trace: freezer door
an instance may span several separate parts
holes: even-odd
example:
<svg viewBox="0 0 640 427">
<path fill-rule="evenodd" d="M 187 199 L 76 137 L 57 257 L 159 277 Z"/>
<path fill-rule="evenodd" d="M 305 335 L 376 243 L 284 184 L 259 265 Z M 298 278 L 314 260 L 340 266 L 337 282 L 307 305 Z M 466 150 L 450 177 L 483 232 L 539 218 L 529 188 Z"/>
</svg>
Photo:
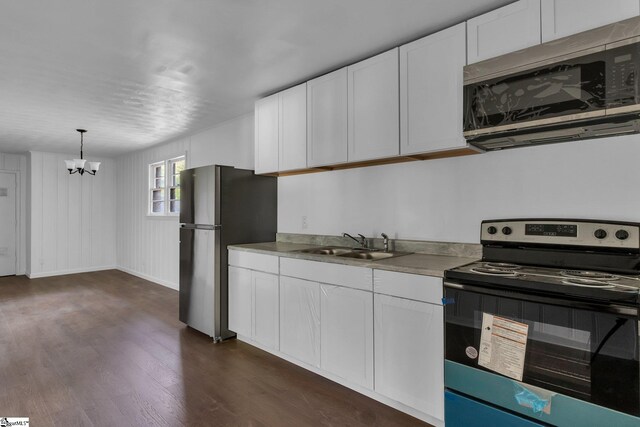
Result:
<svg viewBox="0 0 640 427">
<path fill-rule="evenodd" d="M 216 170 L 215 166 L 208 166 L 193 169 L 189 169 L 182 171 L 180 176 L 181 194 L 181 203 L 180 222 L 186 224 L 208 224 L 213 225 L 215 222 Z"/>
<path fill-rule="evenodd" d="M 212 337 L 216 337 L 215 318 L 217 313 L 216 302 L 216 282 L 214 277 L 215 240 L 217 231 L 210 229 L 193 228 L 183 227 L 180 231 L 180 278 L 179 301 L 179 319 L 191 327 Z"/>
<path fill-rule="evenodd" d="M 193 191 L 194 169 L 186 169 L 180 172 L 180 222 L 184 224 L 194 224 L 193 207 Z"/>
</svg>

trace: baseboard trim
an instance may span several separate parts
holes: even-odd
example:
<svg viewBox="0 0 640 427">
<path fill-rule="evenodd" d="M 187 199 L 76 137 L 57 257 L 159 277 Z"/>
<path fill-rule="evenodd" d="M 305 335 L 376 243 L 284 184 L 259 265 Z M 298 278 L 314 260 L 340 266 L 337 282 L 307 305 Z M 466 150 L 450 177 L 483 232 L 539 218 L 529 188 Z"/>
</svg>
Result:
<svg viewBox="0 0 640 427">
<path fill-rule="evenodd" d="M 175 290 L 179 290 L 178 284 L 167 281 L 142 273 L 129 269 L 125 267 L 118 266 L 116 267 L 112 267 L 126 273 L 143 279 L 165 287 Z"/>
<path fill-rule="evenodd" d="M 48 272 L 30 273 L 26 273 L 26 276 L 30 279 L 42 278 L 47 277 L 74 274 L 92 272 L 108 270 L 116 269 L 116 266 L 110 265 L 111 266 L 106 266 L 83 268 L 71 269 L 54 271 Z"/>
</svg>

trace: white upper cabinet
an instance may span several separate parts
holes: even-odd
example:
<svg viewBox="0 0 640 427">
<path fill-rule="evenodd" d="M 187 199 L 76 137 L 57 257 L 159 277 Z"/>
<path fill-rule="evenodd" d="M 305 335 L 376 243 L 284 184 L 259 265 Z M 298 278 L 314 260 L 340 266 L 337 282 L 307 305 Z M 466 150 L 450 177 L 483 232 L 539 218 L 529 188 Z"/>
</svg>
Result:
<svg viewBox="0 0 640 427">
<path fill-rule="evenodd" d="M 540 0 L 522 0 L 471 19 L 467 21 L 467 51 L 469 64 L 477 62 L 493 57 L 515 51 L 541 43 L 540 14 Z"/>
<path fill-rule="evenodd" d="M 400 106 L 401 128 L 401 155 L 439 151 L 466 147 L 466 142 L 462 134 L 463 122 L 463 68 L 466 63 L 466 24 L 463 23 L 400 47 Z"/>
<path fill-rule="evenodd" d="M 307 163 L 308 167 L 322 166 L 347 162 L 347 67 L 341 69 L 307 82 Z"/>
<path fill-rule="evenodd" d="M 306 115 L 307 107 L 307 94 L 306 83 L 304 83 L 286 90 L 280 93 L 280 100 L 279 117 L 280 121 L 279 144 L 279 171 L 285 171 L 303 169 L 307 168 L 307 147 L 306 143 L 307 133 L 307 119 Z"/>
<path fill-rule="evenodd" d="M 279 128 L 279 94 L 275 94 L 257 101 L 255 104 L 255 171 L 257 174 L 278 172 L 278 160 Z"/>
<path fill-rule="evenodd" d="M 349 162 L 360 161 L 395 156 L 399 155 L 399 107 L 398 48 L 396 48 L 348 67 L 348 158 Z"/>
<path fill-rule="evenodd" d="M 541 0 L 542 30 L 542 41 L 546 42 L 591 29 L 636 16 L 640 13 L 640 0 L 610 0 L 606 1 L 598 0 Z"/>
</svg>

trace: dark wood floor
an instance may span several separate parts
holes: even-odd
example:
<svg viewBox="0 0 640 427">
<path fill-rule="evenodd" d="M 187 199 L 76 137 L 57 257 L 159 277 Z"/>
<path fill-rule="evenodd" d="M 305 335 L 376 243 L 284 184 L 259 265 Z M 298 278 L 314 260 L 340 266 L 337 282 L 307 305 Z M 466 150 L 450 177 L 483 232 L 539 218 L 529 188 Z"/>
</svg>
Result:
<svg viewBox="0 0 640 427">
<path fill-rule="evenodd" d="M 399 426 L 426 425 L 415 419 L 269 354 L 235 340 L 214 345 L 207 337 L 186 327 L 177 320 L 177 292 L 115 270 L 30 280 L 23 276 L 0 278 L 0 416 L 28 416 L 33 426 L 57 425 L 134 426 L 332 426 Z"/>
</svg>

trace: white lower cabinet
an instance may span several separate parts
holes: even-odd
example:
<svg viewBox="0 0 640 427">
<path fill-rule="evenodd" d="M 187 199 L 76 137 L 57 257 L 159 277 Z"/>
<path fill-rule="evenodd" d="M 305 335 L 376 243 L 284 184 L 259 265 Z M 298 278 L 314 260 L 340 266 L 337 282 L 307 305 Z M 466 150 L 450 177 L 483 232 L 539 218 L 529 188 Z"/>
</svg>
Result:
<svg viewBox="0 0 640 427">
<path fill-rule="evenodd" d="M 277 350 L 279 346 L 279 277 L 276 275 L 254 271 L 252 283 L 253 285 L 253 307 L 252 336 L 254 340 L 263 345 Z"/>
<path fill-rule="evenodd" d="M 278 275 L 229 266 L 229 329 L 238 334 L 248 337 L 269 348 L 277 350 L 279 343 L 279 298 Z"/>
<path fill-rule="evenodd" d="M 282 276 L 280 276 L 280 348 L 281 352 L 310 365 L 318 367 L 320 363 L 320 285 L 316 282 Z"/>
<path fill-rule="evenodd" d="M 321 319 L 320 325 L 321 345 L 321 358 L 320 367 L 325 370 L 342 378 L 367 388 L 373 389 L 373 296 L 371 292 L 330 285 L 320 284 L 320 295 Z"/>
<path fill-rule="evenodd" d="M 427 414 L 440 420 L 444 420 L 444 387 L 443 310 L 442 306 L 379 294 L 374 294 L 375 326 L 375 391 L 383 395 Z"/>
<path fill-rule="evenodd" d="M 251 337 L 252 321 L 252 271 L 247 269 L 234 267 L 230 266 L 228 275 L 229 299 L 228 317 L 229 329 L 237 334 Z"/>
<path fill-rule="evenodd" d="M 274 350 L 274 354 L 299 361 L 301 365 L 360 391 L 370 389 L 371 395 L 398 409 L 412 408 L 414 416 L 435 425 L 444 425 L 444 334 L 441 278 L 381 270 L 362 267 L 273 256 L 230 250 L 229 283 L 229 327 L 251 343 Z"/>
</svg>

